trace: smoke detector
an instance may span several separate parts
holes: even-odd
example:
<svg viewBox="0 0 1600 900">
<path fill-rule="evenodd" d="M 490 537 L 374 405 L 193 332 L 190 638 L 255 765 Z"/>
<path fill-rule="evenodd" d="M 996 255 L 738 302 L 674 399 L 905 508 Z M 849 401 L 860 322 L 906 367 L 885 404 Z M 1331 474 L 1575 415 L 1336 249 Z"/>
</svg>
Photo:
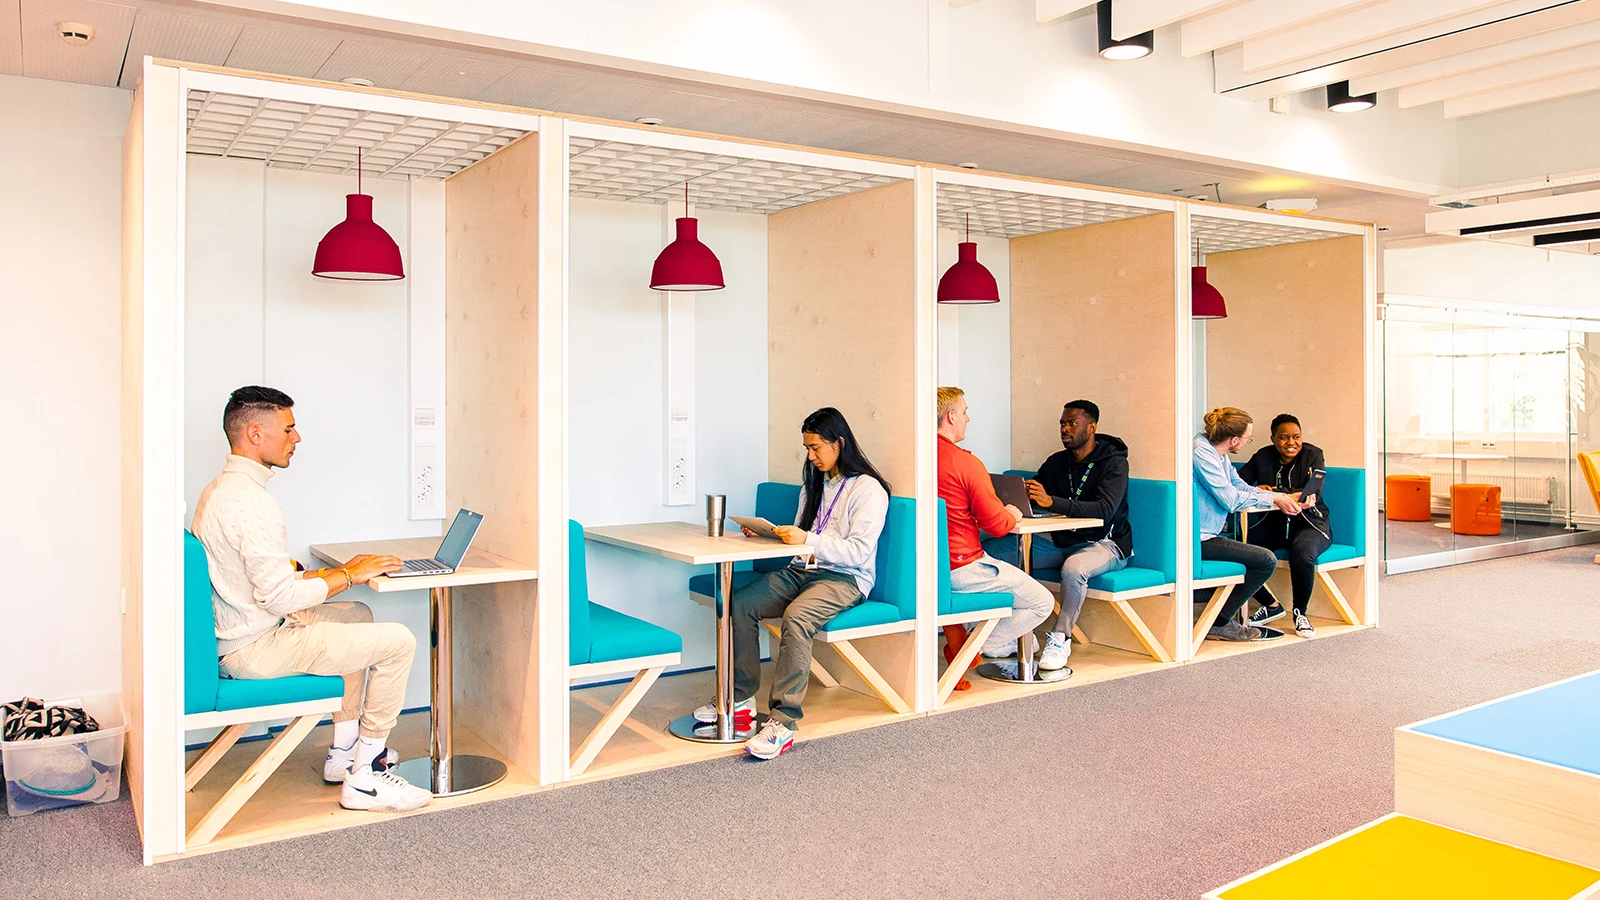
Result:
<svg viewBox="0 0 1600 900">
<path fill-rule="evenodd" d="M 345 77 L 340 79 L 341 83 L 355 86 L 368 87 L 375 87 L 374 81 L 367 78 L 355 76 Z"/>
<path fill-rule="evenodd" d="M 91 25 L 77 22 L 58 22 L 57 27 L 58 33 L 63 40 L 69 44 L 76 46 L 86 45 L 93 40 L 95 31 Z"/>
<path fill-rule="evenodd" d="M 664 123 L 664 119 L 653 116 L 642 116 L 634 119 L 635 123 L 647 126 L 659 126 Z"/>
<path fill-rule="evenodd" d="M 1287 212 L 1302 213 L 1311 212 L 1317 208 L 1317 200 L 1313 198 L 1285 198 L 1266 201 L 1263 207 L 1269 210 Z"/>
<path fill-rule="evenodd" d="M 958 167 L 966 169 L 979 169 L 980 167 L 978 163 L 974 162 L 962 162 L 957 164 Z"/>
</svg>

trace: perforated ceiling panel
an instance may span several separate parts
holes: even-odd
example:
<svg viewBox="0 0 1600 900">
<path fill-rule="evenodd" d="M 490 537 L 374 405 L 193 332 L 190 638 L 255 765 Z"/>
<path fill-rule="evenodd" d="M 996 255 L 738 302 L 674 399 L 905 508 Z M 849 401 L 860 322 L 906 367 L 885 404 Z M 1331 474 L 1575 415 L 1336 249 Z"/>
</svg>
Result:
<svg viewBox="0 0 1600 900">
<path fill-rule="evenodd" d="M 1344 236 L 1339 233 L 1292 224 L 1272 224 L 1207 217 L 1201 213 L 1191 217 L 1191 238 L 1196 242 L 1201 253 L 1217 253 L 1274 246 Z"/>
<path fill-rule="evenodd" d="M 691 201 L 699 208 L 741 212 L 770 213 L 898 181 L 894 177 L 812 166 L 584 138 L 570 137 L 569 155 L 571 196 L 597 199 L 659 203 L 681 195 L 685 181 L 691 182 Z"/>
<path fill-rule="evenodd" d="M 449 177 L 526 134 L 518 129 L 242 96 L 196 90 L 189 93 L 187 151 L 194 154 L 263 160 L 270 166 L 340 173 L 354 170 L 360 148 L 364 173 L 372 177 Z"/>
<path fill-rule="evenodd" d="M 940 226 L 960 230 L 966 228 L 969 215 L 972 234 L 1006 239 L 1152 214 L 1153 210 L 1119 204 L 1008 191 L 954 184 L 940 183 L 937 187 L 937 218 Z"/>
</svg>

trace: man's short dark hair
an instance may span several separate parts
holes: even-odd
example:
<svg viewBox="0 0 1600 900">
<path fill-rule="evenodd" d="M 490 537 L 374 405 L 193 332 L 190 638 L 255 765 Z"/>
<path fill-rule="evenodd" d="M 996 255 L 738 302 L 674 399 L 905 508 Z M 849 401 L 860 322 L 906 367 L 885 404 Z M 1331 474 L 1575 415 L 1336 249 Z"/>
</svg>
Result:
<svg viewBox="0 0 1600 900">
<path fill-rule="evenodd" d="M 1276 416 L 1272 421 L 1269 433 L 1275 433 L 1278 428 L 1282 425 L 1291 423 L 1301 428 L 1301 423 L 1293 414 L 1283 413 Z"/>
<path fill-rule="evenodd" d="M 244 386 L 233 391 L 225 407 L 223 418 L 224 430 L 231 446 L 242 436 L 244 428 L 257 413 L 269 410 L 288 409 L 294 407 L 294 400 L 281 391 L 263 386 Z"/>
<path fill-rule="evenodd" d="M 1090 421 L 1098 424 L 1099 416 L 1099 407 L 1093 402 L 1087 400 L 1077 399 L 1064 404 L 1063 411 L 1074 409 L 1078 410 L 1089 417 Z"/>
</svg>

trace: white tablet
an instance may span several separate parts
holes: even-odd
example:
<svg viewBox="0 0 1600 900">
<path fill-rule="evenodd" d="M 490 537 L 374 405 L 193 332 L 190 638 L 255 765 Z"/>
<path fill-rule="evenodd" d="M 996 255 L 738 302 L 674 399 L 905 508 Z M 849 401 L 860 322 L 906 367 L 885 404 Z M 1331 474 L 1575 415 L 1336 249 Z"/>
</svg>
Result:
<svg viewBox="0 0 1600 900">
<path fill-rule="evenodd" d="M 727 516 L 732 521 L 762 537 L 781 540 L 775 531 L 775 525 L 762 517 Z"/>
</svg>

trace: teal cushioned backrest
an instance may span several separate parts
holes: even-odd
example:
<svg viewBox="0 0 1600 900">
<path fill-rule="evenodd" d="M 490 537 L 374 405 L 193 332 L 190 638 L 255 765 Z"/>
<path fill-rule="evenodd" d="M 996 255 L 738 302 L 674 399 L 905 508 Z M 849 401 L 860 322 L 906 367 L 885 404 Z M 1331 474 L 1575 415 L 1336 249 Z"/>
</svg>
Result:
<svg viewBox="0 0 1600 900">
<path fill-rule="evenodd" d="M 1329 508 L 1333 539 L 1334 543 L 1351 545 L 1364 554 L 1366 549 L 1366 517 L 1364 513 L 1365 483 L 1365 470 L 1360 468 L 1330 467 L 1326 471 L 1324 497 Z"/>
<path fill-rule="evenodd" d="M 937 610 L 939 615 L 945 615 L 951 611 L 953 590 L 949 557 L 948 530 L 948 514 L 945 500 L 941 497 L 938 501 L 937 516 L 938 589 Z"/>
<path fill-rule="evenodd" d="M 1191 519 L 1193 540 L 1191 562 L 1191 575 L 1202 560 L 1201 553 L 1201 533 L 1199 511 L 1201 500 L 1201 486 L 1196 482 L 1193 486 L 1193 500 L 1191 506 Z"/>
<path fill-rule="evenodd" d="M 1034 478 L 1037 473 L 1031 470 L 1025 470 L 1011 469 L 1003 472 L 1002 474 L 1019 476 L 1030 479 Z"/>
<path fill-rule="evenodd" d="M 1176 525 L 1176 484 L 1170 481 L 1129 478 L 1127 495 L 1129 522 L 1133 533 L 1134 555 L 1130 562 L 1132 566 L 1161 571 L 1167 583 L 1175 583 L 1177 574 L 1176 563 L 1177 530 Z"/>
<path fill-rule="evenodd" d="M 909 498 L 890 496 L 888 515 L 880 536 L 876 561 L 876 577 L 869 599 L 894 605 L 899 609 L 902 620 L 916 618 L 915 561 L 915 501 Z"/>
<path fill-rule="evenodd" d="M 591 637 L 589 613 L 589 594 L 587 581 L 586 550 L 583 527 L 574 520 L 569 520 L 569 665 L 577 665 L 588 663 L 590 657 Z"/>
<path fill-rule="evenodd" d="M 797 509 L 799 504 L 800 486 L 786 483 L 762 482 L 757 487 L 755 515 L 766 519 L 776 525 L 791 525 L 795 523 Z M 759 572 L 777 571 L 789 565 L 789 557 L 755 561 L 752 569 Z"/>
<path fill-rule="evenodd" d="M 184 535 L 184 714 L 208 712 L 216 709 L 219 676 L 212 589 L 204 546 L 186 529 Z"/>
</svg>

